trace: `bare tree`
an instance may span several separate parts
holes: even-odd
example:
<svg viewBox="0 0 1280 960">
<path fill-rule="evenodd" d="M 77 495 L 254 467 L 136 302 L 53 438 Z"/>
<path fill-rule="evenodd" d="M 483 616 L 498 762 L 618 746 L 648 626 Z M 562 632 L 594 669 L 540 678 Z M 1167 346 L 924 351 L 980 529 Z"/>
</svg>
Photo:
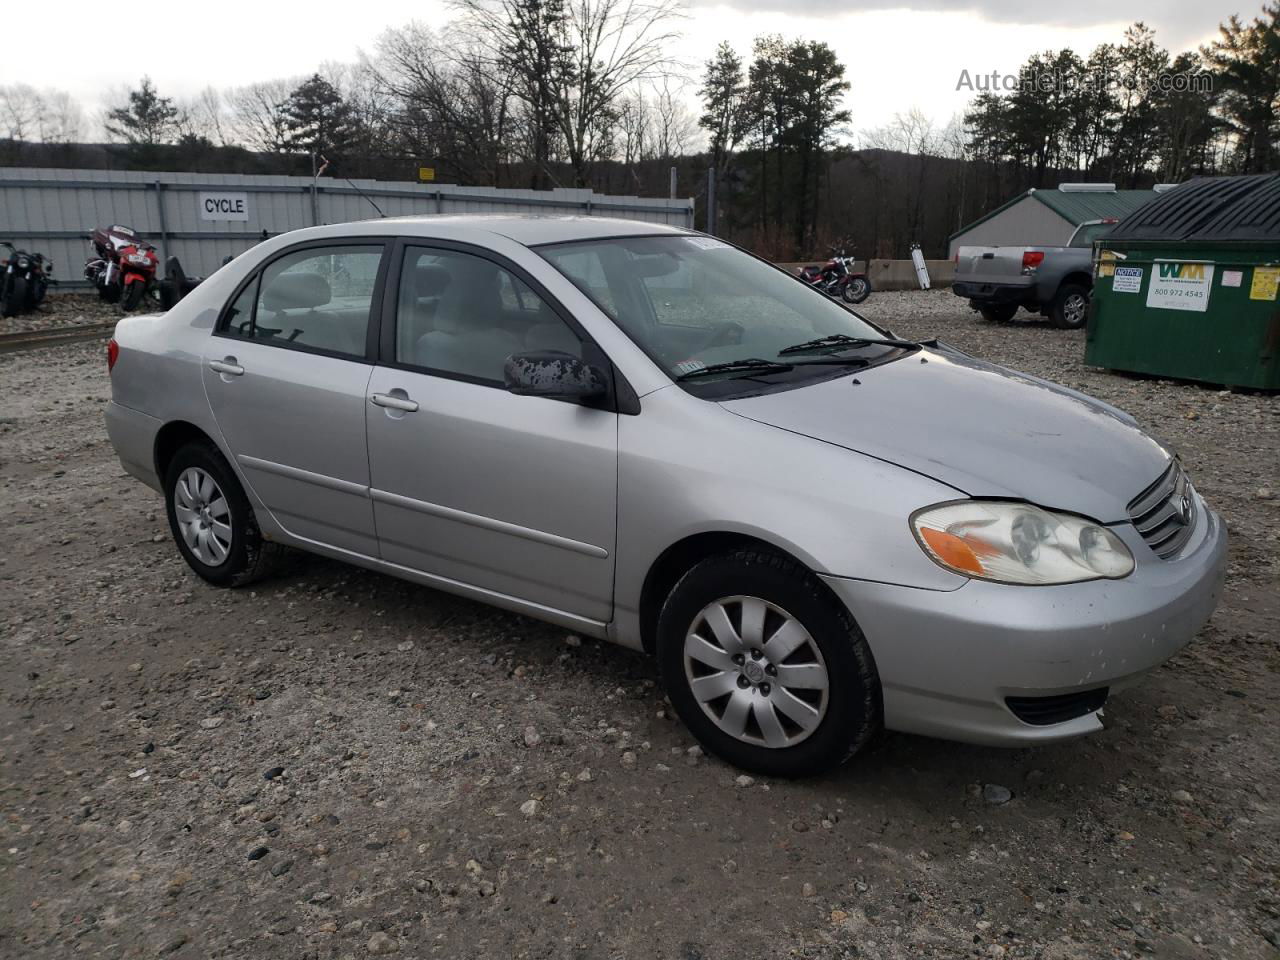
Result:
<svg viewBox="0 0 1280 960">
<path fill-rule="evenodd" d="M 684 14 L 679 0 L 573 0 L 570 6 L 569 36 L 575 68 L 556 99 L 568 159 L 578 185 L 588 185 L 591 162 L 602 157 L 619 99 L 627 89 L 643 81 L 656 81 L 682 67 L 669 52 L 679 36 L 673 24 Z"/>
<path fill-rule="evenodd" d="M 6 140 L 23 141 L 34 139 L 37 122 L 42 110 L 41 97 L 34 88 L 26 84 L 17 84 L 0 88 L 0 130 Z"/>
<path fill-rule="evenodd" d="M 370 63 L 381 89 L 394 104 L 387 117 L 396 137 L 408 151 L 424 158 L 439 158 L 463 182 L 499 186 L 503 169 L 513 153 L 512 78 L 496 69 L 492 49 L 464 27 L 450 27 L 448 36 L 440 38 L 425 26 L 416 23 L 388 31 L 379 39 L 377 57 Z"/>
<path fill-rule="evenodd" d="M 66 91 L 50 89 L 43 92 L 41 96 L 42 109 L 37 122 L 37 127 L 40 141 L 51 144 L 63 144 L 79 142 L 85 134 L 84 113 L 78 102 Z"/>
<path fill-rule="evenodd" d="M 300 81 L 296 78 L 283 78 L 253 84 L 230 90 L 226 98 L 230 105 L 233 128 L 233 139 L 252 149 L 267 152 L 283 152 L 289 136 L 289 119 L 287 109 L 290 95 Z"/>
<path fill-rule="evenodd" d="M 228 121 L 227 111 L 220 93 L 210 85 L 193 98 L 178 103 L 180 114 L 177 121 L 181 136 L 185 139 L 201 141 L 220 146 L 227 146 L 233 142 L 231 126 Z"/>
<path fill-rule="evenodd" d="M 684 84 L 675 82 L 673 76 L 667 75 L 654 88 L 655 135 L 657 154 L 661 159 L 671 159 L 684 156 L 698 140 L 700 132 L 698 119 L 690 109 L 683 94 Z"/>
</svg>

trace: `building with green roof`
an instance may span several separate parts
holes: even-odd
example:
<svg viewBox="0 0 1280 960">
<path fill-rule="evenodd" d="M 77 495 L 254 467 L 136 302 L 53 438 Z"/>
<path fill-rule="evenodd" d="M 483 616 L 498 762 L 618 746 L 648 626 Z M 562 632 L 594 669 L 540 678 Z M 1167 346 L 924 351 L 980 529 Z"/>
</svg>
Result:
<svg viewBox="0 0 1280 960">
<path fill-rule="evenodd" d="M 1098 220 L 1119 220 L 1151 200 L 1164 189 L 1164 185 L 1149 190 L 1117 190 L 1114 184 L 1080 184 L 1064 183 L 1053 189 L 1030 189 L 1008 201 L 949 237 L 949 255 L 954 257 L 961 246 L 1039 245 L 1063 247 L 1080 224 Z"/>
</svg>

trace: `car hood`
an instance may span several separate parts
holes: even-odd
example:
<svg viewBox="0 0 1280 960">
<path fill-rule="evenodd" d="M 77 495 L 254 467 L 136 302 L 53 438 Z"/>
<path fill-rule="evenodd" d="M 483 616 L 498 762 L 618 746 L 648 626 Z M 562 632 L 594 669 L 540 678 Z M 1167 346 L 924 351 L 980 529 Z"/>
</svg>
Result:
<svg viewBox="0 0 1280 960">
<path fill-rule="evenodd" d="M 1127 504 L 1159 477 L 1171 458 L 1166 449 L 1139 430 L 1133 419 L 1117 409 L 1071 389 L 973 358 L 940 343 L 895 361 L 839 378 L 791 390 L 721 402 L 723 407 L 738 415 L 887 461 L 943 482 L 970 496 L 1020 499 L 1109 523 L 1127 520 Z"/>
</svg>

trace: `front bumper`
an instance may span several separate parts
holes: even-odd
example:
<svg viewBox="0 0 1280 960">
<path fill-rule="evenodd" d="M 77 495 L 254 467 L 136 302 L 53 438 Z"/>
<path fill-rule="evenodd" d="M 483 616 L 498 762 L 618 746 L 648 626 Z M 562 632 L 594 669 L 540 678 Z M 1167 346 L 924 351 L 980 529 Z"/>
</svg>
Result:
<svg viewBox="0 0 1280 960">
<path fill-rule="evenodd" d="M 1220 518 L 1201 502 L 1197 527 L 1179 559 L 1164 561 L 1154 555 L 1130 524 L 1113 528 L 1132 550 L 1138 565 L 1129 578 L 1050 587 L 1012 586 L 974 580 L 949 593 L 825 576 L 824 580 L 848 607 L 863 630 L 875 657 L 883 689 L 885 724 L 889 729 L 981 744 L 1011 746 L 1063 740 L 1102 728 L 1098 711 L 1044 726 L 1025 723 L 1008 706 L 1006 698 L 1045 697 L 1129 686 L 1185 646 L 1208 619 L 1217 604 L 1225 572 L 1227 534 Z"/>
</svg>

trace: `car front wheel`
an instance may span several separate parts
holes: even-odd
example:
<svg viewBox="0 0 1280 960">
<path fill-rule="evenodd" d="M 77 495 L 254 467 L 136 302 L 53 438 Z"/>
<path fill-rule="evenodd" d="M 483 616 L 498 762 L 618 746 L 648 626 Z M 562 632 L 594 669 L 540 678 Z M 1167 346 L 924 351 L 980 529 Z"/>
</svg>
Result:
<svg viewBox="0 0 1280 960">
<path fill-rule="evenodd" d="M 197 442 L 183 446 L 174 456 L 167 469 L 164 486 L 168 519 L 174 540 L 187 563 L 202 578 L 216 586 L 239 586 L 250 582 L 263 575 L 276 548 L 263 540 L 249 503 L 238 480 L 218 450 L 208 443 Z"/>
<path fill-rule="evenodd" d="M 738 767 L 771 776 L 798 777 L 819 773 L 843 762 L 859 750 L 880 726 L 881 704 L 878 676 L 868 645 L 851 616 L 816 577 L 793 560 L 762 550 L 745 549 L 698 562 L 676 585 L 663 608 L 658 624 L 658 652 L 665 688 L 679 716 L 706 749 Z"/>
</svg>

